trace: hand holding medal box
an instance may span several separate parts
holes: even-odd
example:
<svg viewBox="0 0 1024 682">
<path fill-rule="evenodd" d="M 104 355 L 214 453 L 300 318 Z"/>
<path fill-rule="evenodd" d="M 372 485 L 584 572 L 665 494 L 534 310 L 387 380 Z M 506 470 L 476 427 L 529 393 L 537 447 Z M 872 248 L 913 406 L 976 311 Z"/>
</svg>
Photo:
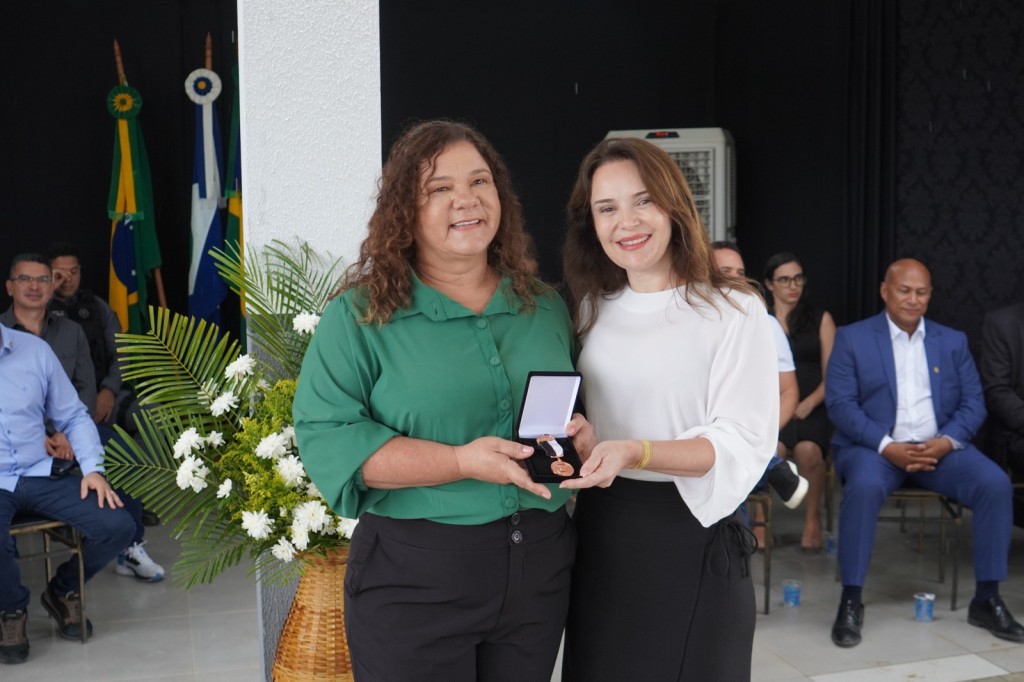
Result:
<svg viewBox="0 0 1024 682">
<path fill-rule="evenodd" d="M 517 438 L 519 442 L 534 448 L 534 454 L 525 461 L 531 478 L 538 483 L 556 483 L 569 478 L 578 478 L 581 461 L 565 429 L 573 414 L 581 382 L 580 374 L 575 372 L 530 372 L 517 428 Z"/>
</svg>

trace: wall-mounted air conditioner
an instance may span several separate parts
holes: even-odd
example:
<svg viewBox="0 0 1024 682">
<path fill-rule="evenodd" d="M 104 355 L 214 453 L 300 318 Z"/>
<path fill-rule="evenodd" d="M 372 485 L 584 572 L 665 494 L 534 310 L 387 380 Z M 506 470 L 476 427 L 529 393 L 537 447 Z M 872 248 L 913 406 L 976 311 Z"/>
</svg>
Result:
<svg viewBox="0 0 1024 682">
<path fill-rule="evenodd" d="M 622 137 L 640 137 L 664 149 L 674 160 L 686 178 L 710 237 L 714 241 L 735 238 L 736 212 L 736 174 L 735 149 L 732 137 L 729 132 L 721 128 L 681 128 L 677 129 L 631 130 L 610 131 L 605 138 Z"/>
</svg>

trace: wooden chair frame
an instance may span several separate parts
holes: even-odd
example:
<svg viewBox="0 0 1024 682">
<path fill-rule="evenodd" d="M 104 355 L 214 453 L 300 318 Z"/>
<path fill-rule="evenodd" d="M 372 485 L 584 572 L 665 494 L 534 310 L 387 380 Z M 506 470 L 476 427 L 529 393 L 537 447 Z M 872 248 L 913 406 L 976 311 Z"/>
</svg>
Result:
<svg viewBox="0 0 1024 682">
<path fill-rule="evenodd" d="M 765 536 L 763 569 L 764 581 L 764 613 L 769 615 L 770 607 L 771 565 L 773 542 L 772 511 L 772 498 L 769 489 L 763 491 L 750 493 L 747 498 L 747 503 L 751 527 L 763 527 Z M 759 506 L 762 512 L 763 520 L 757 521 L 753 511 L 754 506 Z"/>
<path fill-rule="evenodd" d="M 15 537 L 38 533 L 42 534 L 43 550 L 27 554 L 19 552 L 19 559 L 44 558 L 47 585 L 53 574 L 52 554 L 68 552 L 76 555 L 79 566 L 79 595 L 82 615 L 81 642 L 85 644 L 88 638 L 86 612 L 83 544 L 80 532 L 66 523 L 40 516 L 20 513 L 13 518 L 10 527 L 10 536 Z M 51 541 L 59 543 L 62 547 L 52 548 Z"/>
</svg>

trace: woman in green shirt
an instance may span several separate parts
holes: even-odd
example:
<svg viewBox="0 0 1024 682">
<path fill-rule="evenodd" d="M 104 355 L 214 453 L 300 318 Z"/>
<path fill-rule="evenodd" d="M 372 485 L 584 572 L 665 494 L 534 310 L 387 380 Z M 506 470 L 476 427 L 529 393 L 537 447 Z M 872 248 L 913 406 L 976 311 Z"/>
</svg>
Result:
<svg viewBox="0 0 1024 682">
<path fill-rule="evenodd" d="M 532 482 L 521 462 L 533 451 L 515 441 L 515 423 L 529 371 L 571 371 L 573 336 L 569 315 L 560 297 L 535 279 L 521 211 L 504 162 L 485 138 L 467 125 L 432 120 L 409 129 L 395 144 L 383 170 L 377 204 L 357 261 L 324 314 L 306 356 L 294 404 L 296 434 L 303 462 L 311 477 L 338 515 L 361 519 L 352 540 L 346 583 L 346 628 L 357 680 L 550 680 L 566 613 L 576 534 L 564 509 L 568 491 Z"/>
</svg>

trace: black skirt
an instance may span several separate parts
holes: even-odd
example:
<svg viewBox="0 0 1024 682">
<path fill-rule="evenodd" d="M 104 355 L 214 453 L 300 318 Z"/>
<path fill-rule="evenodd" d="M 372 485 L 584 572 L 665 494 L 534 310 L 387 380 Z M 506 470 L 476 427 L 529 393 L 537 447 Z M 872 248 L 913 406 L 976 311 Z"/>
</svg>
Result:
<svg viewBox="0 0 1024 682">
<path fill-rule="evenodd" d="M 563 682 L 596 682 L 624 680 L 730 682 L 749 680 L 756 606 L 748 559 L 756 546 L 749 531 L 732 517 L 705 528 L 696 520 L 672 483 L 652 483 L 619 478 L 607 489 L 588 489 L 580 493 L 574 517 L 578 534 L 577 556 L 573 576 L 563 669 Z"/>
</svg>

